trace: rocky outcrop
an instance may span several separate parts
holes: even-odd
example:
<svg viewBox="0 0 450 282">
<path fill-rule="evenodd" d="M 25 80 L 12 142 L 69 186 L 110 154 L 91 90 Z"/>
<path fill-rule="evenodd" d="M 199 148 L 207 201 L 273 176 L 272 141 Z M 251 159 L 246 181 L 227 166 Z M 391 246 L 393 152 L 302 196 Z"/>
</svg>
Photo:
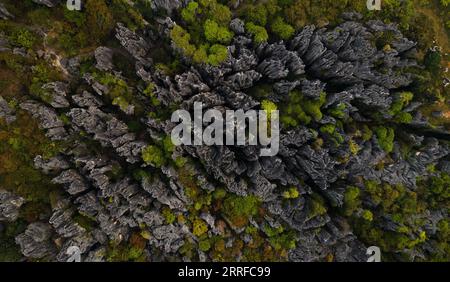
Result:
<svg viewBox="0 0 450 282">
<path fill-rule="evenodd" d="M 25 232 L 16 237 L 16 243 L 19 245 L 24 256 L 34 259 L 42 259 L 48 257 L 50 257 L 55 254 L 55 247 L 50 240 L 52 235 L 52 231 L 51 227 L 48 223 L 38 222 L 29 224 Z"/>
<path fill-rule="evenodd" d="M 5 190 L 1 189 L 0 190 L 0 221 L 14 221 L 18 218 L 19 214 L 19 210 L 21 206 L 25 203 L 25 200 L 21 197 L 15 195 Z"/>
<path fill-rule="evenodd" d="M 113 66 L 113 51 L 109 48 L 102 46 L 96 49 L 94 54 L 97 64 L 96 63 L 96 68 L 103 71 L 108 71 L 112 70 Z"/>
<path fill-rule="evenodd" d="M 47 107 L 37 102 L 33 101 L 27 101 L 19 105 L 22 109 L 27 111 L 35 118 L 40 121 L 40 125 L 46 132 L 46 136 L 52 140 L 57 140 L 55 141 L 64 140 L 68 137 L 68 135 L 64 127 L 64 123 L 60 119 L 57 113 L 54 109 Z"/>
<path fill-rule="evenodd" d="M 50 101 L 49 102 L 52 107 L 57 109 L 60 108 L 64 108 L 69 107 L 69 103 L 67 99 L 68 87 L 69 86 L 65 83 L 61 82 L 49 82 L 51 83 L 43 84 L 42 88 L 48 95 Z"/>
</svg>

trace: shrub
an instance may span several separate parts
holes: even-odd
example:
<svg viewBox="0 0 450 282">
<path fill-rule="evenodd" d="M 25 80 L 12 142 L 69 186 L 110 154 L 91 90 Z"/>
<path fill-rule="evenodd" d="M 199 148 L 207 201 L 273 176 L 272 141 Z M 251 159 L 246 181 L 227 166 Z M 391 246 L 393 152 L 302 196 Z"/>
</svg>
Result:
<svg viewBox="0 0 450 282">
<path fill-rule="evenodd" d="M 163 208 L 162 210 L 162 214 L 165 219 L 165 220 L 167 224 L 171 224 L 175 222 L 176 218 L 175 214 L 169 209 L 171 208 Z"/>
<path fill-rule="evenodd" d="M 377 136 L 379 145 L 384 151 L 388 153 L 392 152 L 394 145 L 394 140 L 395 134 L 393 129 L 380 126 L 375 129 L 375 132 Z"/>
<path fill-rule="evenodd" d="M 390 114 L 395 115 L 400 113 L 403 108 L 409 104 L 409 103 L 413 98 L 413 94 L 410 92 L 401 92 L 395 94 L 394 102 L 393 102 L 389 111 Z"/>
<path fill-rule="evenodd" d="M 14 45 L 28 49 L 32 48 L 36 41 L 37 40 L 35 36 L 28 30 L 24 28 L 15 28 L 9 38 L 10 42 Z"/>
<path fill-rule="evenodd" d="M 152 145 L 150 145 L 145 148 L 142 152 L 142 158 L 145 163 L 153 165 L 156 167 L 160 167 L 166 163 L 162 150 L 156 146 Z"/>
<path fill-rule="evenodd" d="M 323 115 L 322 114 L 320 109 L 323 104 L 325 103 L 326 97 L 326 93 L 324 92 L 323 91 L 318 99 L 311 100 L 307 99 L 303 99 L 303 107 L 305 112 L 312 117 L 317 121 L 321 120 Z"/>
<path fill-rule="evenodd" d="M 296 187 L 292 187 L 287 190 L 283 192 L 283 197 L 287 199 L 292 199 L 297 198 L 299 197 L 299 193 L 297 188 Z"/>
<path fill-rule="evenodd" d="M 408 124 L 409 122 L 410 124 L 413 119 L 413 118 L 411 114 L 406 112 L 400 112 L 400 113 L 396 115 L 394 119 L 396 122 Z"/>
<path fill-rule="evenodd" d="M 183 10 L 182 8 L 181 15 L 183 19 L 183 20 L 189 23 L 193 22 L 197 19 L 196 16 L 196 12 L 198 7 L 198 3 L 194 1 L 191 2 L 189 2 L 189 3 Z"/>
<path fill-rule="evenodd" d="M 228 55 L 228 51 L 226 47 L 222 45 L 218 44 L 214 44 L 209 50 L 208 61 L 209 64 L 216 66 L 218 65 L 227 59 Z"/>
<path fill-rule="evenodd" d="M 357 187 L 352 186 L 348 186 L 345 192 L 344 197 L 344 213 L 346 216 L 350 216 L 359 208 L 361 204 L 360 198 L 360 189 Z"/>
<path fill-rule="evenodd" d="M 204 252 L 207 252 L 211 247 L 211 242 L 210 244 L 209 240 L 201 240 L 199 243 L 199 249 Z"/>
<path fill-rule="evenodd" d="M 272 22 L 271 27 L 271 31 L 275 34 L 280 38 L 284 40 L 291 38 L 295 31 L 295 29 L 290 25 L 285 22 L 282 17 L 278 17 Z"/>
<path fill-rule="evenodd" d="M 424 63 L 427 69 L 428 70 L 435 75 L 439 73 L 441 67 L 441 63 L 442 57 L 440 53 L 440 52 L 429 50 L 426 54 L 424 58 Z"/>
<path fill-rule="evenodd" d="M 193 222 L 193 234 L 198 237 L 202 235 L 208 231 L 208 228 L 205 222 L 202 220 L 198 218 L 196 218 Z"/>
<path fill-rule="evenodd" d="M 257 43 L 261 43 L 267 41 L 269 37 L 265 28 L 261 26 L 256 25 L 252 22 L 250 22 L 245 25 L 247 32 L 248 32 L 252 35 L 255 42 Z"/>
<path fill-rule="evenodd" d="M 230 42 L 234 34 L 230 31 L 229 32 L 228 28 L 219 26 L 215 21 L 209 19 L 205 21 L 204 26 L 204 33 L 206 40 L 207 40 L 212 43 L 222 43 L 226 44 Z"/>
<path fill-rule="evenodd" d="M 276 104 L 269 100 L 262 100 L 261 104 L 261 108 L 265 111 L 267 115 L 267 119 L 270 120 L 271 116 L 271 112 L 277 110 L 277 108 Z"/>
<path fill-rule="evenodd" d="M 373 215 L 371 211 L 369 210 L 364 210 L 362 213 L 362 218 L 365 220 L 370 222 L 373 221 Z"/>
<path fill-rule="evenodd" d="M 255 196 L 247 196 L 243 197 L 235 195 L 229 195 L 224 201 L 222 211 L 227 218 L 237 227 L 242 227 L 246 225 L 249 217 L 256 215 L 258 212 L 258 208 L 260 203 L 259 199 Z"/>
<path fill-rule="evenodd" d="M 350 151 L 353 155 L 357 155 L 358 151 L 359 153 L 360 148 L 358 144 L 353 140 L 350 140 L 349 143 L 349 147 Z"/>
<path fill-rule="evenodd" d="M 174 42 L 177 47 L 181 49 L 186 56 L 191 56 L 194 54 L 195 50 L 195 46 L 190 44 L 190 34 L 180 26 L 179 25 L 175 25 L 172 29 L 170 33 L 170 37 Z"/>
</svg>

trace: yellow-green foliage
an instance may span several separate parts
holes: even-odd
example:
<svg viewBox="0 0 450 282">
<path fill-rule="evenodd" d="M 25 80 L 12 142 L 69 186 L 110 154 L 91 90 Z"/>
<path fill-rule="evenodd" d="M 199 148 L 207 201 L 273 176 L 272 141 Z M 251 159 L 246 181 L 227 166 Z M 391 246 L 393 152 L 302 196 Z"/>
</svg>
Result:
<svg viewBox="0 0 450 282">
<path fill-rule="evenodd" d="M 269 100 L 262 100 L 261 103 L 261 108 L 265 111 L 267 115 L 267 119 L 269 120 L 271 119 L 271 115 L 272 111 L 278 110 L 276 104 Z"/>
<path fill-rule="evenodd" d="M 339 119 L 343 119 L 345 117 L 345 113 L 344 110 L 346 109 L 346 105 L 342 103 L 339 103 L 336 107 L 330 110 L 329 109 L 329 114 L 334 117 Z"/>
<path fill-rule="evenodd" d="M 366 124 L 364 124 L 362 130 L 362 134 L 361 138 L 365 141 L 367 141 L 371 139 L 373 135 L 373 133 L 370 129 Z"/>
<path fill-rule="evenodd" d="M 380 146 L 385 152 L 389 153 L 393 151 L 395 133 L 393 128 L 380 126 L 375 128 L 375 132 L 377 136 L 378 142 Z"/>
<path fill-rule="evenodd" d="M 211 244 L 209 240 L 201 240 L 199 243 L 199 250 L 204 251 L 202 252 L 206 252 L 211 248 Z"/>
<path fill-rule="evenodd" d="M 250 217 L 254 216 L 258 213 L 258 209 L 260 202 L 257 197 L 252 195 L 243 197 L 235 195 L 229 195 L 224 199 L 222 211 L 225 216 L 237 227 L 242 227 L 246 225 Z"/>
<path fill-rule="evenodd" d="M 181 17 L 183 18 L 185 25 L 175 25 L 171 31 L 171 38 L 175 44 L 182 52 L 186 56 L 191 58 L 196 63 L 207 63 L 213 65 L 218 65 L 227 59 L 228 55 L 227 48 L 223 44 L 229 43 L 234 34 L 229 30 L 228 26 L 231 19 L 231 12 L 228 7 L 216 2 L 216 0 L 191 1 L 186 7 L 181 10 Z"/>
<path fill-rule="evenodd" d="M 271 24 L 271 31 L 275 34 L 280 38 L 284 40 L 286 40 L 290 39 L 293 35 L 295 31 L 295 29 L 290 25 L 286 23 L 282 17 L 276 17 L 276 18 Z"/>
<path fill-rule="evenodd" d="M 424 196 L 428 205 L 433 208 L 438 208 L 441 206 L 450 206 L 450 175 L 442 172 L 437 175 L 433 176 L 426 180 L 422 180 L 420 183 L 421 188 L 420 191 Z"/>
<path fill-rule="evenodd" d="M 109 7 L 112 14 L 115 22 L 119 22 L 123 24 L 129 28 L 134 31 L 139 28 L 144 28 L 144 21 L 140 13 L 135 9 L 133 5 L 130 5 L 130 2 L 126 0 L 113 0 L 109 2 Z"/>
<path fill-rule="evenodd" d="M 299 197 L 299 193 L 297 188 L 296 187 L 292 187 L 287 190 L 283 192 L 283 197 L 287 199 L 294 199 Z"/>
<path fill-rule="evenodd" d="M 357 143 L 353 140 L 350 140 L 349 143 L 349 147 L 350 151 L 353 155 L 357 155 L 360 149 L 360 148 Z"/>
<path fill-rule="evenodd" d="M 165 220 L 167 224 L 171 224 L 175 222 L 176 218 L 175 214 L 169 209 L 171 208 L 163 208 L 162 210 L 162 214 L 165 219 Z"/>
<path fill-rule="evenodd" d="M 190 44 L 190 41 L 191 37 L 189 33 L 179 25 L 175 25 L 172 29 L 170 33 L 171 38 L 174 42 L 177 47 L 181 49 L 186 56 L 193 56 L 196 48 L 195 45 Z"/>
<path fill-rule="evenodd" d="M 193 234 L 198 237 L 204 234 L 208 231 L 208 227 L 206 223 L 202 220 L 198 218 L 196 218 L 193 222 Z"/>
<path fill-rule="evenodd" d="M 311 195 L 310 200 L 309 202 L 308 200 L 309 206 L 309 217 L 312 218 L 318 216 L 323 215 L 327 212 L 327 208 L 326 208 L 324 199 L 319 195 L 315 193 Z"/>
<path fill-rule="evenodd" d="M 289 101 L 286 101 L 286 105 L 282 108 L 280 121 L 281 120 L 282 124 L 288 127 L 292 126 L 293 127 L 297 126 L 301 124 L 309 124 L 311 121 L 313 119 L 317 121 L 321 120 L 323 115 L 320 109 L 325 102 L 326 97 L 326 93 L 322 93 L 318 99 L 311 100 L 305 97 L 301 92 L 295 90 L 289 93 Z"/>
<path fill-rule="evenodd" d="M 132 102 L 133 98 L 133 94 L 131 89 L 124 80 L 112 74 L 108 73 L 94 73 L 93 75 L 95 79 L 96 79 L 102 84 L 108 87 L 109 91 L 107 93 L 108 97 L 112 100 L 112 104 L 120 107 L 124 111 L 129 107 Z"/>
<path fill-rule="evenodd" d="M 162 150 L 156 146 L 152 145 L 148 145 L 142 152 L 142 160 L 148 164 L 152 164 L 156 167 L 161 167 L 161 166 L 166 164 L 166 161 L 163 154 Z"/>
<path fill-rule="evenodd" d="M 362 218 L 365 219 L 365 220 L 370 222 L 373 221 L 373 215 L 371 211 L 369 210 L 364 210 L 362 213 Z"/>
<path fill-rule="evenodd" d="M 409 104 L 409 103 L 413 98 L 413 93 L 409 92 L 399 92 L 401 93 L 396 93 L 395 97 L 390 109 L 389 113 L 393 115 L 395 115 L 399 113 L 403 108 Z"/>
<path fill-rule="evenodd" d="M 145 89 L 144 89 L 143 93 L 150 98 L 150 101 L 152 105 L 156 107 L 160 106 L 160 102 L 161 103 L 156 96 L 154 92 L 155 88 L 155 86 L 153 83 L 149 83 Z"/>
<path fill-rule="evenodd" d="M 204 24 L 204 33 L 206 40 L 212 43 L 221 43 L 225 44 L 229 43 L 233 36 L 232 32 L 228 30 L 228 28 L 220 26 L 213 20 L 207 19 Z"/>
<path fill-rule="evenodd" d="M 143 249 L 136 246 L 131 246 L 126 244 L 122 244 L 118 245 L 110 244 L 106 254 L 106 258 L 108 262 L 129 262 L 127 261 L 136 262 L 142 262 L 146 260 L 146 256 L 144 251 Z"/>
<path fill-rule="evenodd" d="M 360 207 L 361 203 L 359 196 L 360 196 L 360 191 L 358 187 L 350 186 L 348 186 L 344 195 L 344 213 L 346 216 L 350 216 Z"/>
<path fill-rule="evenodd" d="M 267 41 L 269 37 L 265 28 L 257 25 L 252 22 L 248 22 L 245 26 L 247 32 L 248 32 L 252 35 L 255 42 L 257 43 L 261 43 Z"/>
<path fill-rule="evenodd" d="M 344 137 L 336 130 L 336 126 L 333 124 L 328 124 L 321 126 L 319 130 L 322 133 L 326 136 L 331 137 L 333 141 L 337 144 L 340 144 L 344 142 Z"/>
</svg>

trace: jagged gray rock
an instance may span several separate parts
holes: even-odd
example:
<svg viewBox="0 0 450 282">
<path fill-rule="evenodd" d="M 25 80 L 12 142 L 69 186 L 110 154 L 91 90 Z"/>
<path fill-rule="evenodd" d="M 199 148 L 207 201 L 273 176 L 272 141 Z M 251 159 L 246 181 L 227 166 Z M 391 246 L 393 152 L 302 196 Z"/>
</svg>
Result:
<svg viewBox="0 0 450 282">
<path fill-rule="evenodd" d="M 103 71 L 109 71 L 113 69 L 113 52 L 110 48 L 102 46 L 96 49 L 94 53 L 96 61 L 96 68 Z"/>
<path fill-rule="evenodd" d="M 25 199 L 7 191 L 6 190 L 0 189 L 0 221 L 14 221 L 18 218 L 19 214 L 19 210 L 21 206 L 25 203 Z"/>
<path fill-rule="evenodd" d="M 38 4 L 47 6 L 48 7 L 53 7 L 60 3 L 60 0 L 32 0 L 33 2 Z"/>
<path fill-rule="evenodd" d="M 70 105 L 67 99 L 68 86 L 66 83 L 60 82 L 52 82 L 42 85 L 42 89 L 48 93 L 50 98 L 50 105 L 55 108 L 66 108 Z"/>
<path fill-rule="evenodd" d="M 41 222 L 36 222 L 29 224 L 24 233 L 18 235 L 15 239 L 16 242 L 20 247 L 22 254 L 27 257 L 36 259 L 40 259 L 51 256 L 55 254 L 55 246 L 50 242 L 50 238 L 52 234 L 51 227 L 49 224 Z"/>
</svg>

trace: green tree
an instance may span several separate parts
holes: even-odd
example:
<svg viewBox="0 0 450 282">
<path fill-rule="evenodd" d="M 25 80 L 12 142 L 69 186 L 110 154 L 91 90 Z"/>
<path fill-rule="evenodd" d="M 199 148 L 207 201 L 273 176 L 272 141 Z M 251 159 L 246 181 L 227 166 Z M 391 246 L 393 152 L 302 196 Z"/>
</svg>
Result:
<svg viewBox="0 0 450 282">
<path fill-rule="evenodd" d="M 185 55 L 190 57 L 194 54 L 196 50 L 195 46 L 190 44 L 190 34 L 184 29 L 180 26 L 179 25 L 175 25 L 172 29 L 170 33 L 170 36 L 173 41 L 177 47 L 181 49 Z"/>
<path fill-rule="evenodd" d="M 271 27 L 271 31 L 275 34 L 280 38 L 284 40 L 291 38 L 295 31 L 295 29 L 290 25 L 286 23 L 282 17 L 278 17 L 272 22 Z"/>
<path fill-rule="evenodd" d="M 392 152 L 394 145 L 394 139 L 395 135 L 394 130 L 393 128 L 388 128 L 381 126 L 374 129 L 377 136 L 379 145 L 384 151 L 388 153 Z"/>
<path fill-rule="evenodd" d="M 196 16 L 196 12 L 198 8 L 198 3 L 194 1 L 192 1 L 185 7 L 187 8 L 182 9 L 181 14 L 183 20 L 189 23 L 193 23 L 197 19 Z"/>
<path fill-rule="evenodd" d="M 209 64 L 217 66 L 218 65 L 227 59 L 228 55 L 228 51 L 226 47 L 222 45 L 218 44 L 215 44 L 211 46 L 209 50 L 208 61 Z"/>
<path fill-rule="evenodd" d="M 248 22 L 245 26 L 247 31 L 248 32 L 252 35 L 255 42 L 257 43 L 261 43 L 267 41 L 269 37 L 267 32 L 265 28 L 261 26 L 256 25 L 252 22 Z"/>
<path fill-rule="evenodd" d="M 224 43 L 226 44 L 230 42 L 233 36 L 232 32 L 227 29 L 229 28 L 219 26 L 214 20 L 209 19 L 205 21 L 204 26 L 204 33 L 205 37 L 209 42 L 214 43 L 218 42 L 220 43 Z"/>
<path fill-rule="evenodd" d="M 166 161 L 162 150 L 156 146 L 152 145 L 150 145 L 143 149 L 142 154 L 142 158 L 145 163 L 154 165 L 156 167 L 160 167 L 163 165 L 165 165 Z"/>
</svg>

